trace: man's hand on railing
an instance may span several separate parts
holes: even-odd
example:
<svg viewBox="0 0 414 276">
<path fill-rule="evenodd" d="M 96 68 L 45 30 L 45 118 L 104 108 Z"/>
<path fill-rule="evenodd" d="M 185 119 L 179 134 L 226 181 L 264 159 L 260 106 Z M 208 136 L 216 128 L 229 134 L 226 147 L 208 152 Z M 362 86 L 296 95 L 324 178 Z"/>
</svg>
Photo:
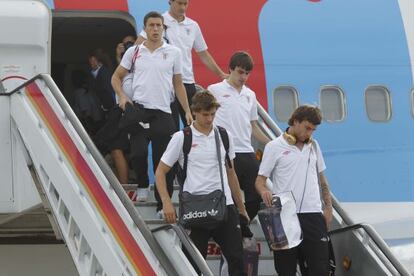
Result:
<svg viewBox="0 0 414 276">
<path fill-rule="evenodd" d="M 163 203 L 163 207 L 162 211 L 164 214 L 164 218 L 166 222 L 172 224 L 172 223 L 176 223 L 177 219 L 177 218 L 176 214 L 175 209 L 171 201 Z"/>
</svg>

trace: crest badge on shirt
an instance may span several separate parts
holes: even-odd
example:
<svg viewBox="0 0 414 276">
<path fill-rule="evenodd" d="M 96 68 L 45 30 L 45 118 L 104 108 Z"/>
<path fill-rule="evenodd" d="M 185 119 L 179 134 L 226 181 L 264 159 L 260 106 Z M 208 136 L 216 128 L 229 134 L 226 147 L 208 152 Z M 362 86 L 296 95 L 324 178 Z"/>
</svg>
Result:
<svg viewBox="0 0 414 276">
<path fill-rule="evenodd" d="M 168 57 L 168 54 L 167 53 L 163 53 L 163 58 L 165 61 Z"/>
<path fill-rule="evenodd" d="M 186 34 L 189 35 L 190 35 L 191 30 L 189 29 L 191 28 L 186 28 L 185 31 L 186 29 Z"/>
</svg>

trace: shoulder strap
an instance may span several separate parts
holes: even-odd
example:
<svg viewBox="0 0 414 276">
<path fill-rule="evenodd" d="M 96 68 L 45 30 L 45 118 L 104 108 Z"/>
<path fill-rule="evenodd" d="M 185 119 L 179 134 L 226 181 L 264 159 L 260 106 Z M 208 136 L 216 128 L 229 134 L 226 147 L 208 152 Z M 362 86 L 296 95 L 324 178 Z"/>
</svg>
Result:
<svg viewBox="0 0 414 276">
<path fill-rule="evenodd" d="M 191 149 L 192 141 L 192 132 L 191 127 L 187 126 L 182 130 L 184 135 L 183 147 L 184 161 L 182 170 L 183 176 L 183 183 L 181 184 L 184 184 L 184 180 L 186 179 L 187 166 L 188 162 L 188 155 Z"/>
<path fill-rule="evenodd" d="M 310 150 L 309 153 L 307 164 L 305 178 L 304 186 L 302 194 L 302 196 L 298 213 L 300 213 L 302 208 L 302 205 L 303 203 L 306 190 L 308 175 L 309 168 L 310 164 L 311 155 L 313 148 L 313 144 L 314 142 L 312 140 L 312 145 Z"/>
<path fill-rule="evenodd" d="M 229 137 L 227 132 L 226 129 L 220 126 L 217 126 L 222 142 L 226 152 L 226 157 L 225 155 L 226 162 L 229 168 L 232 168 L 229 156 Z"/>
<path fill-rule="evenodd" d="M 170 42 L 168 38 L 168 29 L 169 29 L 167 25 L 164 24 L 164 33 L 163 37 L 164 41 L 168 44 L 170 44 Z"/>
<path fill-rule="evenodd" d="M 184 160 L 182 169 L 183 183 L 185 182 L 188 162 L 188 155 L 191 149 L 192 141 L 192 131 L 190 126 L 186 126 L 183 130 L 182 129 L 184 137 L 183 146 L 183 150 Z M 229 139 L 227 131 L 222 127 L 217 126 L 224 147 L 226 151 L 226 161 L 227 165 L 231 168 L 231 164 L 230 159 L 228 154 L 229 150 Z"/>
<path fill-rule="evenodd" d="M 138 57 L 140 50 L 140 45 L 137 45 L 134 51 L 134 53 L 132 57 L 132 62 L 131 67 L 129 71 L 131 74 L 134 70 L 134 68 L 135 62 Z"/>
<path fill-rule="evenodd" d="M 218 131 L 214 128 L 215 141 L 216 147 L 217 157 L 219 170 L 221 183 L 221 187 L 224 194 L 224 181 L 222 164 L 221 160 L 221 150 Z"/>
<path fill-rule="evenodd" d="M 315 140 L 312 140 L 312 149 L 314 149 L 316 160 L 316 167 L 318 176 L 319 178 L 318 158 L 319 160 L 318 154 L 318 150 Z"/>
</svg>

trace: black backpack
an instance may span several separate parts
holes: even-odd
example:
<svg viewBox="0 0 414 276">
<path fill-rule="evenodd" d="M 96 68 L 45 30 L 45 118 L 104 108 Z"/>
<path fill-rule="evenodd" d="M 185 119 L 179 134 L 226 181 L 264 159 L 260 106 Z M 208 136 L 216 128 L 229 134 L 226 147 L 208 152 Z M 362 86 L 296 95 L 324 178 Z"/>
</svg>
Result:
<svg viewBox="0 0 414 276">
<path fill-rule="evenodd" d="M 187 167 L 188 161 L 188 155 L 191 149 L 192 143 L 192 132 L 191 127 L 187 126 L 182 130 L 184 135 L 183 149 L 184 159 L 183 166 L 182 168 L 179 164 L 177 167 L 177 177 L 179 182 L 181 186 L 183 185 L 186 178 Z M 218 126 L 217 126 L 221 139 L 222 142 L 226 152 L 225 156 L 226 164 L 231 168 L 231 164 L 230 159 L 228 154 L 229 150 L 229 139 L 228 134 L 225 128 Z"/>
</svg>

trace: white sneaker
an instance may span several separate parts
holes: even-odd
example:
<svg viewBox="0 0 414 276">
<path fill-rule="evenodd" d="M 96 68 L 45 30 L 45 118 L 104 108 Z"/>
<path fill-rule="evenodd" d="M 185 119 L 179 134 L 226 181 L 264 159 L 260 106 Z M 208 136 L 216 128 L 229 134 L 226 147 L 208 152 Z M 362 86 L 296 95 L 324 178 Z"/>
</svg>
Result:
<svg viewBox="0 0 414 276">
<path fill-rule="evenodd" d="M 157 212 L 157 218 L 160 219 L 165 219 L 164 213 L 162 209 L 158 211 Z"/>
<path fill-rule="evenodd" d="M 146 202 L 148 200 L 149 194 L 149 189 L 147 188 L 137 188 L 137 201 L 142 202 Z"/>
</svg>

